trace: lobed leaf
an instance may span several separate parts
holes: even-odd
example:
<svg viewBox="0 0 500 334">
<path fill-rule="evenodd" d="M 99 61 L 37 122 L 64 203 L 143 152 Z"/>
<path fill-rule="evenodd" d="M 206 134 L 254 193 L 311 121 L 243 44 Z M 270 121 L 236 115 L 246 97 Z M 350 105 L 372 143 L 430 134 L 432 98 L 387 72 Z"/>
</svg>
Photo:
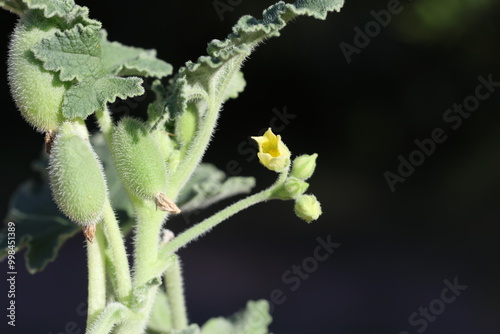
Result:
<svg viewBox="0 0 500 334">
<path fill-rule="evenodd" d="M 269 303 L 263 299 L 258 301 L 249 301 L 245 309 L 235 314 L 228 318 L 219 317 L 208 320 L 202 327 L 202 334 L 268 334 L 268 327 L 272 320 L 272 318 L 269 313 Z"/>
<path fill-rule="evenodd" d="M 59 72 L 59 79 L 63 81 L 76 81 L 81 82 L 86 79 L 98 76 L 102 70 L 101 67 L 101 52 L 99 36 L 99 30 L 94 26 L 85 26 L 78 24 L 74 27 L 64 31 L 58 32 L 52 37 L 48 39 L 44 39 L 32 48 L 36 58 L 43 62 L 43 66 L 46 70 L 54 72 Z"/>
<path fill-rule="evenodd" d="M 101 23 L 95 20 L 90 19 L 88 15 L 89 11 L 87 7 L 83 7 L 75 4 L 74 0 L 22 0 L 25 6 L 25 8 L 23 12 L 28 9 L 37 9 L 42 10 L 46 18 L 58 17 L 63 20 L 68 24 L 71 24 L 79 22 L 88 25 L 92 25 L 100 27 Z"/>
<path fill-rule="evenodd" d="M 24 4 L 22 0 L 0 0 L 0 7 L 12 12 L 13 13 L 18 15 L 22 15 L 27 8 L 25 4 Z"/>
<path fill-rule="evenodd" d="M 22 184 L 13 195 L 8 213 L 5 219 L 6 222 L 10 221 L 15 223 L 16 249 L 16 253 L 25 248 L 27 249 L 24 255 L 27 268 L 30 273 L 35 273 L 43 270 L 47 264 L 54 260 L 65 241 L 80 231 L 79 227 L 61 214 L 52 199 L 50 186 L 46 183 L 41 184 L 31 180 Z M 7 230 L 5 226 L 0 235 L 0 258 L 5 258 L 8 250 L 7 245 Z"/>
<path fill-rule="evenodd" d="M 63 115 L 67 118 L 72 119 L 78 117 L 85 118 L 93 113 L 97 110 L 104 110 L 107 103 L 111 103 L 115 101 L 117 97 L 123 99 L 130 97 L 138 96 L 144 94 L 144 89 L 142 86 L 142 79 L 135 77 L 122 78 L 120 77 L 108 76 L 95 79 L 90 78 L 78 84 L 74 84 L 71 88 L 66 91 L 62 107 Z"/>
<path fill-rule="evenodd" d="M 244 61 L 259 43 L 270 37 L 279 36 L 280 30 L 286 26 L 287 22 L 301 15 L 311 16 L 320 19 L 324 19 L 329 11 L 339 11 L 343 4 L 344 0 L 299 0 L 294 4 L 287 4 L 281 1 L 271 6 L 263 12 L 263 18 L 259 20 L 249 15 L 243 16 L 233 28 L 233 32 L 223 41 L 215 40 L 209 43 L 207 49 L 208 55 L 199 57 L 197 62 L 188 61 L 185 66 L 180 69 L 178 74 L 170 88 L 170 94 L 166 102 L 168 108 L 171 113 L 180 113 L 186 110 L 187 106 L 190 101 L 202 99 L 212 108 L 217 108 L 229 98 L 234 97 L 242 90 L 243 86 L 239 84 L 239 89 L 234 89 L 234 83 L 238 81 L 234 77 L 240 75 L 239 71 Z"/>
<path fill-rule="evenodd" d="M 161 60 L 157 59 L 155 50 L 146 50 L 141 48 L 126 46 L 116 42 L 109 42 L 107 39 L 107 34 L 105 30 L 101 30 L 100 36 L 100 40 L 102 56 L 102 65 L 107 73 L 122 76 L 133 75 L 160 78 L 170 75 L 173 69 L 171 65 Z"/>
</svg>

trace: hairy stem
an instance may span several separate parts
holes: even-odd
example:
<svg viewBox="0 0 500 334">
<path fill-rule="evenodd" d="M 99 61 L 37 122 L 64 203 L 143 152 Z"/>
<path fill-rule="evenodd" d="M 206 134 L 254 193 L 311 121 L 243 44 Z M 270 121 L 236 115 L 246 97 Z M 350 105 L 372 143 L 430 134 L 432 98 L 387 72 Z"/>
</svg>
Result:
<svg viewBox="0 0 500 334">
<path fill-rule="evenodd" d="M 206 101 L 208 105 L 206 113 L 199 123 L 198 130 L 190 145 L 188 150 L 185 156 L 177 168 L 168 189 L 167 195 L 174 201 L 184 185 L 188 180 L 200 162 L 208 146 L 218 118 L 225 91 L 231 80 L 235 72 L 241 67 L 234 64 L 240 64 L 245 58 L 244 54 L 230 61 L 233 65 L 227 74 L 224 82 L 219 88 L 219 94 Z"/>
<path fill-rule="evenodd" d="M 285 170 L 281 172 L 276 182 L 270 187 L 260 192 L 245 198 L 229 206 L 180 234 L 166 244 L 162 246 L 159 252 L 159 261 L 156 266 L 159 267 L 166 267 L 172 263 L 171 255 L 175 253 L 181 248 L 185 246 L 192 241 L 203 235 L 222 222 L 237 213 L 247 208 L 256 204 L 273 198 L 274 191 L 280 187 L 285 181 L 288 175 L 290 165 Z"/>
<path fill-rule="evenodd" d="M 135 198 L 133 200 L 136 210 L 136 221 L 134 268 L 134 288 L 136 289 L 141 287 L 154 277 L 151 271 L 158 257 L 159 237 L 161 227 L 166 217 L 166 213 L 157 209 L 155 205 L 152 201 L 146 201 Z"/>
<path fill-rule="evenodd" d="M 105 138 L 107 145 L 109 146 L 111 142 L 111 137 L 113 128 L 113 124 L 111 116 L 109 111 L 107 108 L 103 110 L 96 111 L 96 116 L 99 127 Z"/>
<path fill-rule="evenodd" d="M 179 257 L 175 254 L 175 259 L 171 266 L 168 267 L 165 273 L 165 286 L 172 317 L 172 323 L 173 329 L 183 329 L 188 327 L 188 321 L 185 303 L 182 270 Z"/>
<path fill-rule="evenodd" d="M 98 223 L 96 227 L 95 238 L 93 243 L 87 241 L 88 273 L 88 301 L 87 328 L 94 321 L 99 313 L 103 311 L 106 305 L 106 276 L 105 253 L 105 241 L 103 231 L 102 223 Z"/>
<path fill-rule="evenodd" d="M 122 235 L 114 212 L 109 201 L 109 199 L 105 205 L 104 220 L 103 218 L 105 236 L 108 243 L 108 248 L 110 252 L 110 256 L 112 265 L 110 269 L 112 279 L 115 281 L 115 290 L 118 300 L 122 302 L 126 305 L 131 296 L 132 288 L 130 271 L 123 237 Z"/>
<path fill-rule="evenodd" d="M 116 324 L 122 322 L 125 318 L 129 318 L 128 315 L 128 310 L 123 304 L 117 303 L 110 303 L 99 315 L 91 325 L 87 327 L 86 334 L 109 334 L 113 328 Z"/>
</svg>

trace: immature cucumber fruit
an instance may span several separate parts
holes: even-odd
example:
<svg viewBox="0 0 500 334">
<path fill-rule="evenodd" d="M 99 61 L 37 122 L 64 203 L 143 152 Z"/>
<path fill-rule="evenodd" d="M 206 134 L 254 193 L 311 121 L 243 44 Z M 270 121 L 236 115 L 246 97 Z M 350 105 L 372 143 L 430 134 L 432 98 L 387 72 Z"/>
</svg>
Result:
<svg viewBox="0 0 500 334">
<path fill-rule="evenodd" d="M 178 208 L 164 195 L 167 182 L 167 167 L 162 149 L 154 136 L 143 122 L 132 118 L 123 118 L 113 130 L 111 149 L 116 165 L 118 172 L 123 183 L 129 192 L 143 199 L 155 201 L 159 208 L 165 211 L 178 212 Z"/>
<path fill-rule="evenodd" d="M 59 29 L 56 24 L 55 18 L 50 19 L 44 18 L 41 10 L 28 10 L 18 22 L 12 35 L 8 59 L 8 76 L 12 95 L 23 117 L 40 132 L 53 131 L 64 121 L 61 108 L 64 94 L 71 84 L 61 82 L 57 77 L 43 69 L 41 62 L 34 57 L 33 53 L 30 49 L 44 38 L 49 38 Z"/>
<path fill-rule="evenodd" d="M 61 211 L 73 221 L 82 226 L 87 226 L 95 224 L 101 220 L 107 198 L 107 190 L 105 178 L 102 166 L 83 131 L 80 130 L 81 125 L 65 121 L 59 128 L 55 137 L 49 159 L 49 179 L 54 199 Z"/>
</svg>

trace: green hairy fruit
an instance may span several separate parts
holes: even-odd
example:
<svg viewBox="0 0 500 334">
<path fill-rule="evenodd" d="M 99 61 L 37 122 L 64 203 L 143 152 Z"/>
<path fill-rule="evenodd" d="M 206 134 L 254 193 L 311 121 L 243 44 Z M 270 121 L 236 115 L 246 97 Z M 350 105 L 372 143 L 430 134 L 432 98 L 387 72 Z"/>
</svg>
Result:
<svg viewBox="0 0 500 334">
<path fill-rule="evenodd" d="M 62 104 L 64 93 L 69 87 L 69 83 L 64 83 L 51 73 L 43 69 L 41 62 L 35 58 L 31 48 L 43 39 L 51 37 L 59 30 L 54 19 L 44 19 L 42 12 L 38 10 L 30 10 L 20 19 L 12 35 L 8 59 L 8 75 L 12 95 L 23 117 L 40 132 L 55 130 L 64 120 L 62 113 Z"/>
<path fill-rule="evenodd" d="M 164 193 L 167 182 L 167 167 L 163 152 L 154 134 L 150 132 L 147 126 L 142 122 L 136 119 L 130 118 L 123 118 L 114 129 L 112 137 L 111 150 L 116 164 L 117 170 L 123 183 L 129 192 L 143 199 L 150 200 L 154 199 L 159 193 Z"/>
<path fill-rule="evenodd" d="M 83 126 L 77 123 L 65 122 L 59 128 L 54 140 L 49 160 L 49 178 L 54 199 L 61 211 L 73 221 L 79 225 L 86 226 L 95 224 L 101 220 L 107 198 L 107 186 L 102 166 L 87 138 L 86 131 L 81 129 Z"/>
</svg>

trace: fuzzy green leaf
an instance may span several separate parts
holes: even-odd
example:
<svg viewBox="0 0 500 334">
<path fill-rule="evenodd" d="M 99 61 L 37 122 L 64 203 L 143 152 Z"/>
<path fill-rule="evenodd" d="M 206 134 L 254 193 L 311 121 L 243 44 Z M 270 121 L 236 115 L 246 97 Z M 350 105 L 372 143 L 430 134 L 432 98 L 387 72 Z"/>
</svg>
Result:
<svg viewBox="0 0 500 334">
<path fill-rule="evenodd" d="M 16 233 L 16 251 L 18 252 L 26 247 L 27 249 L 24 255 L 27 268 L 30 273 L 35 273 L 43 270 L 47 264 L 53 261 L 56 257 L 59 250 L 66 240 L 80 231 L 78 226 L 62 216 L 52 199 L 50 188 L 47 183 L 40 184 L 30 180 L 22 184 L 13 195 L 8 213 L 4 221 L 11 221 L 15 223 Z M 7 254 L 7 230 L 5 227 L 0 235 L 0 258 L 5 258 Z"/>
<path fill-rule="evenodd" d="M 89 19 L 88 15 L 89 11 L 87 7 L 83 7 L 75 4 L 74 0 L 22 0 L 27 9 L 38 9 L 43 10 L 45 18 L 51 18 L 56 16 L 64 20 L 68 24 L 79 22 L 88 25 L 93 25 L 100 27 L 101 23 L 95 20 Z"/>
<path fill-rule="evenodd" d="M 235 73 L 235 74 L 231 79 L 225 92 L 225 94 L 222 101 L 226 101 L 230 99 L 235 99 L 237 98 L 239 94 L 243 92 L 246 85 L 246 81 L 245 81 L 243 73 L 239 71 Z"/>
<path fill-rule="evenodd" d="M 0 7 L 12 12 L 18 15 L 22 15 L 27 8 L 25 4 L 24 4 L 22 0 L 0 0 Z"/>
<path fill-rule="evenodd" d="M 172 72 L 172 66 L 165 62 L 156 58 L 156 50 L 146 50 L 141 48 L 126 46 L 116 42 L 109 42 L 107 39 L 107 32 L 102 29 L 100 34 L 102 58 L 102 64 L 105 69 L 106 73 L 122 76 L 131 75 L 151 77 L 161 78 L 171 74 Z"/>
<path fill-rule="evenodd" d="M 93 113 L 97 110 L 104 110 L 106 103 L 111 103 L 115 101 L 117 97 L 123 99 L 141 95 L 145 92 L 142 86 L 142 79 L 135 77 L 122 78 L 109 76 L 110 77 L 102 77 L 96 80 L 90 79 L 84 81 L 79 84 L 73 85 L 70 89 L 66 91 L 63 103 L 63 115 L 67 118 L 72 119 L 78 117 L 85 118 Z"/>
<path fill-rule="evenodd" d="M 240 75 L 239 71 L 244 61 L 259 43 L 273 36 L 279 36 L 280 30 L 286 26 L 287 22 L 301 15 L 311 16 L 316 18 L 324 19 L 328 11 L 339 11 L 343 4 L 344 0 L 300 0 L 293 4 L 287 4 L 281 1 L 264 11 L 262 20 L 257 19 L 251 16 L 243 16 L 233 28 L 233 32 L 223 41 L 215 40 L 209 43 L 207 49 L 208 55 L 200 57 L 197 62 L 187 62 L 185 66 L 180 69 L 178 74 L 170 89 L 169 97 L 166 102 L 168 109 L 171 113 L 181 113 L 185 111 L 189 102 L 195 100 L 204 100 L 210 110 L 219 109 L 221 104 L 228 98 L 235 95 L 230 88 L 235 81 L 234 76 Z M 203 115 L 202 109 L 199 115 Z"/>
<path fill-rule="evenodd" d="M 99 30 L 94 26 L 84 26 L 78 23 L 75 27 L 61 32 L 57 32 L 53 37 L 43 40 L 32 48 L 36 58 L 43 62 L 43 66 L 47 71 L 59 72 L 59 78 L 63 81 L 71 81 L 76 80 L 81 83 L 85 78 L 96 77 L 102 71 L 101 66 L 101 52 L 99 36 Z"/>
<path fill-rule="evenodd" d="M 268 334 L 268 327 L 272 320 L 272 319 L 269 313 L 269 303 L 263 299 L 258 301 L 249 301 L 245 309 L 233 315 L 227 319 L 220 317 L 208 320 L 202 327 L 202 334 Z"/>
<path fill-rule="evenodd" d="M 252 177 L 234 177 L 226 178 L 225 173 L 218 169 L 214 165 L 205 163 L 199 165 L 191 178 L 186 184 L 180 194 L 177 202 L 183 211 L 191 211 L 197 209 L 202 209 L 209 206 L 218 201 L 234 196 L 250 192 L 255 185 L 255 179 Z"/>
</svg>

